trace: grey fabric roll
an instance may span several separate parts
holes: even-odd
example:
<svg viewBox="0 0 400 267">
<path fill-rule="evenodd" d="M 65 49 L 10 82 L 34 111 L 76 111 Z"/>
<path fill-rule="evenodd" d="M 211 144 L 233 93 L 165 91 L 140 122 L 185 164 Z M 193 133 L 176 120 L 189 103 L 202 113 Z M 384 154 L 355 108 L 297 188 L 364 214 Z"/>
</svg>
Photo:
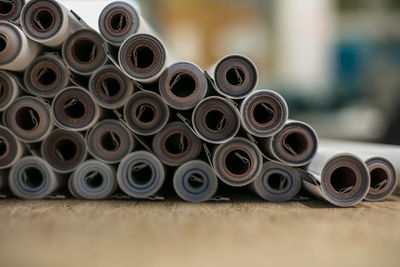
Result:
<svg viewBox="0 0 400 267">
<path fill-rule="evenodd" d="M 197 106 L 196 106 L 192 114 L 192 121 L 193 127 L 196 132 L 204 141 L 216 144 L 224 143 L 232 139 L 238 132 L 240 128 L 240 116 L 239 112 L 235 106 L 227 100 L 221 97 L 215 96 L 204 98 Z"/>
<path fill-rule="evenodd" d="M 3 126 L 0 126 L 0 169 L 5 169 L 10 167 L 14 165 L 20 158 L 23 154 L 24 149 L 22 144 L 18 141 L 15 135 L 7 128 Z"/>
<path fill-rule="evenodd" d="M 0 20 L 5 20 L 17 22 L 19 21 L 21 12 L 22 9 L 25 4 L 25 0 L 13 0 L 11 1 L 1 1 L 0 4 Z"/>
<path fill-rule="evenodd" d="M 82 199 L 95 200 L 105 199 L 110 197 L 118 188 L 115 171 L 112 167 L 102 162 L 95 160 L 88 160 L 79 166 L 72 174 L 69 180 L 69 188 L 72 192 L 71 193 L 77 197 Z"/>
<path fill-rule="evenodd" d="M 79 29 L 84 27 L 78 19 L 62 5 L 58 2 L 53 0 L 37 0 L 35 1 L 28 1 L 21 12 L 21 24 L 26 35 L 33 40 L 49 47 L 60 47 L 66 39 L 74 32 Z"/>
<path fill-rule="evenodd" d="M 0 70 L 0 88 L 1 92 L 0 97 L 0 112 L 1 112 L 7 109 L 17 97 L 20 93 L 20 89 L 16 78 L 15 75 L 9 72 Z"/>
<path fill-rule="evenodd" d="M 207 163 L 203 161 L 199 160 L 193 160 L 186 163 L 182 165 L 175 171 L 173 179 L 173 183 L 175 191 L 179 197 L 186 201 L 193 202 L 203 202 L 209 200 L 216 194 L 218 187 L 218 179 L 211 166 Z"/>
<path fill-rule="evenodd" d="M 244 138 L 238 137 L 218 146 L 214 151 L 212 161 L 216 172 L 221 181 L 231 186 L 239 187 L 247 185 L 254 181 L 259 175 L 261 171 L 263 163 L 263 159 L 261 153 L 255 144 Z"/>
<path fill-rule="evenodd" d="M 159 159 L 154 155 L 146 151 L 137 151 L 127 155 L 121 162 L 118 168 L 117 177 L 118 183 L 122 191 L 128 195 L 135 198 L 146 198 L 152 196 L 158 192 L 164 183 L 165 177 L 165 171 L 163 166 Z"/>
<path fill-rule="evenodd" d="M 194 159 L 200 155 L 202 148 L 201 140 L 194 134 L 191 131 L 184 123 L 180 122 L 172 122 L 168 124 L 154 136 L 152 144 L 153 151 L 158 158 L 165 164 L 169 166 L 179 166 L 186 162 Z"/>
<path fill-rule="evenodd" d="M 85 140 L 81 134 L 76 132 L 69 131 L 61 129 L 56 129 L 44 140 L 41 146 L 41 154 L 44 159 L 49 163 L 54 170 L 60 173 L 68 173 L 76 169 L 79 165 L 83 163 L 87 156 L 87 148 Z"/>
<path fill-rule="evenodd" d="M 42 55 L 44 56 L 37 57 L 28 68 L 24 71 L 24 82 L 27 89 L 31 94 L 47 98 L 52 98 L 59 92 L 63 89 L 67 87 L 70 82 L 70 72 L 63 60 L 59 57 L 55 55 Z"/>
<path fill-rule="evenodd" d="M 3 115 L 3 120 L 5 124 L 16 136 L 21 141 L 31 143 L 42 141 L 49 135 L 53 127 L 53 124 L 51 119 L 50 108 L 48 104 L 39 98 L 31 96 L 23 96 L 18 98 L 11 104 Z"/>
<path fill-rule="evenodd" d="M 60 178 L 59 180 L 51 167 L 46 161 L 39 157 L 31 156 L 21 158 L 16 164 L 15 163 L 12 167 L 9 174 L 9 186 L 12 193 L 16 196 L 23 199 L 42 199 L 47 197 L 58 189 L 62 184 Z"/>
<path fill-rule="evenodd" d="M 273 162 L 265 162 L 262 168 L 260 175 L 250 184 L 250 188 L 259 196 L 265 200 L 273 202 L 278 202 L 289 201 L 293 199 L 300 192 L 302 184 L 301 174 L 298 170 L 292 167 L 286 165 Z"/>
</svg>

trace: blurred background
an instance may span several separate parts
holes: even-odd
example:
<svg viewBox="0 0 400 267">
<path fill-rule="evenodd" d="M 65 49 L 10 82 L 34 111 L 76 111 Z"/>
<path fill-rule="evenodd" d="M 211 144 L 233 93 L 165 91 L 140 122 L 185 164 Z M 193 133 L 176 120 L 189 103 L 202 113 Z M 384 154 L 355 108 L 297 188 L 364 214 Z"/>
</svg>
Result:
<svg viewBox="0 0 400 267">
<path fill-rule="evenodd" d="M 329 137 L 400 144 L 400 0 L 303 0 L 299 1 L 283 0 L 147 0 L 130 1 L 135 5 L 146 19 L 160 34 L 167 45 L 177 51 L 182 59 L 192 61 L 205 69 L 212 66 L 217 60 L 229 53 L 242 53 L 253 59 L 259 68 L 260 80 L 258 88 L 276 90 L 285 97 L 289 105 L 291 118 L 304 120 L 312 125 L 322 137 Z M 97 20 L 102 8 L 111 0 L 60 0 L 64 5 L 80 14 L 92 27 L 97 28 Z"/>
</svg>

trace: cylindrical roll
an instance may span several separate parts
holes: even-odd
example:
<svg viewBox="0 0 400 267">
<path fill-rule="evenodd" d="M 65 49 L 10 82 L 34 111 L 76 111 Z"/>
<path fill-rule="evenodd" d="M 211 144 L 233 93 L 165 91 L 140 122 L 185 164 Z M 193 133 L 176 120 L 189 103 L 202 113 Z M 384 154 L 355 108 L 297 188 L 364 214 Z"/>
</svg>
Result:
<svg viewBox="0 0 400 267">
<path fill-rule="evenodd" d="M 371 181 L 369 191 L 365 199 L 369 201 L 379 201 L 384 199 L 391 195 L 395 189 L 398 182 L 398 178 L 394 167 L 391 162 L 384 158 L 380 157 L 372 157 L 365 160 L 370 174 Z"/>
<path fill-rule="evenodd" d="M 317 150 L 318 144 L 318 139 L 316 133 L 308 124 L 298 121 L 288 121 L 280 131 L 276 135 L 260 140 L 260 149 L 267 154 L 277 160 L 285 164 L 292 166 L 303 166 L 309 163 Z"/>
<path fill-rule="evenodd" d="M 246 139 L 238 137 L 218 146 L 214 152 L 212 162 L 219 178 L 225 183 L 232 186 L 239 187 L 247 185 L 254 181 L 260 174 L 263 163 L 262 154 L 254 143 Z"/>
<path fill-rule="evenodd" d="M 194 108 L 206 95 L 208 86 L 208 83 L 203 71 L 197 66 L 188 62 L 179 62 L 168 67 L 162 74 L 159 80 L 159 91 L 164 100 L 173 108 L 180 110 L 186 110 Z"/>
<path fill-rule="evenodd" d="M 20 89 L 15 76 L 11 73 L 4 71 L 0 71 L 0 112 L 1 112 L 7 109 L 17 97 L 19 93 Z"/>
<path fill-rule="evenodd" d="M 112 164 L 120 162 L 123 158 L 133 150 L 135 142 L 130 132 L 121 122 L 114 120 L 103 120 L 94 126 L 90 131 L 87 138 L 88 149 L 92 156 L 101 161 Z"/>
<path fill-rule="evenodd" d="M 95 160 L 88 160 L 79 166 L 72 174 L 69 181 L 69 188 L 72 192 L 71 193 L 79 198 L 92 200 L 96 200 L 105 199 L 111 196 L 115 192 L 118 187 L 116 178 L 115 171 L 112 167 L 102 162 Z"/>
<path fill-rule="evenodd" d="M 148 33 L 152 33 L 151 29 L 146 22 L 132 5 L 125 1 L 116 1 L 106 6 L 102 11 L 99 18 L 99 28 L 100 32 L 106 41 L 111 44 L 115 46 L 120 46 L 125 39 L 132 35 L 140 32 L 142 33 L 146 32 Z"/>
<path fill-rule="evenodd" d="M 165 177 L 165 171 L 163 166 L 159 159 L 154 155 L 146 151 L 138 151 L 127 155 L 121 162 L 118 169 L 117 176 L 118 183 L 122 191 L 128 195 L 135 198 L 146 198 L 152 196 L 158 192 L 164 183 Z"/>
<path fill-rule="evenodd" d="M 53 101 L 52 106 L 52 110 L 53 118 L 57 126 L 68 130 L 77 131 L 82 131 L 87 129 L 93 126 L 97 121 L 99 117 L 100 111 L 98 106 L 90 95 L 87 90 L 79 87 L 68 87 L 57 94 Z"/>
<path fill-rule="evenodd" d="M 342 151 L 346 151 L 355 154 L 365 161 L 369 170 L 371 179 L 370 189 L 365 199 L 369 201 L 380 201 L 390 196 L 399 184 L 400 162 L 400 147 L 391 145 L 345 141 L 341 140 L 329 140 L 323 139 L 320 144 L 324 147 L 334 148 Z"/>
<path fill-rule="evenodd" d="M 210 165 L 203 161 L 199 160 L 194 160 L 186 163 L 181 166 L 176 170 L 174 175 L 173 182 L 174 188 L 179 197 L 186 201 L 193 202 L 201 202 L 206 201 L 213 197 L 217 191 L 218 185 L 218 179 Z"/>
<path fill-rule="evenodd" d="M 114 109 L 122 107 L 126 103 L 130 96 L 133 92 L 134 88 L 132 81 L 121 72 L 116 66 L 112 65 L 105 65 L 93 73 L 90 79 L 89 84 L 89 89 L 93 97 L 99 105 L 105 108 L 110 109 Z"/>
<path fill-rule="evenodd" d="M 44 55 L 35 59 L 32 63 L 26 70 L 24 74 L 24 82 L 27 89 L 34 95 L 41 96 L 41 97 L 50 98 L 54 97 L 57 93 L 63 89 L 68 86 L 70 77 L 70 72 L 69 70 L 61 58 L 55 55 Z"/>
<path fill-rule="evenodd" d="M 169 166 L 179 166 L 188 161 L 196 158 L 200 154 L 202 149 L 202 145 L 200 140 L 184 123 L 180 122 L 171 122 L 164 127 L 161 131 L 157 133 L 153 139 L 152 147 L 155 154 L 163 163 Z"/>
<path fill-rule="evenodd" d="M 5 124 L 16 136 L 21 141 L 29 143 L 38 142 L 44 140 L 50 133 L 53 127 L 53 123 L 52 123 L 49 105 L 39 98 L 31 96 L 24 96 L 16 99 L 9 107 L 3 115 L 3 120 Z"/>
<path fill-rule="evenodd" d="M 23 153 L 23 147 L 12 132 L 7 128 L 3 126 L 0 126 L 0 169 L 5 169 L 10 167 L 15 164 L 15 162 L 19 160 Z"/>
<path fill-rule="evenodd" d="M 118 54 L 119 65 L 129 77 L 139 82 L 146 83 L 150 83 L 156 81 L 164 70 L 166 66 L 167 59 L 166 50 L 162 42 L 155 36 L 147 34 L 135 34 L 126 39 L 122 44 Z"/>
<path fill-rule="evenodd" d="M 41 50 L 40 45 L 28 39 L 24 33 L 20 28 L 13 24 L 9 22 L 5 21 L 0 21 L 0 69 L 4 69 L 14 71 L 22 71 L 26 69 L 31 63 Z"/>
<path fill-rule="evenodd" d="M 229 55 L 223 58 L 218 62 L 216 64 L 211 72 L 210 72 L 214 79 L 217 92 L 222 95 L 234 99 L 241 99 L 245 97 L 249 94 L 256 88 L 258 81 L 258 73 L 257 68 L 253 61 L 246 57 L 242 55 L 233 54 L 235 55 Z"/>
<path fill-rule="evenodd" d="M 165 126 L 169 119 L 169 109 L 167 105 L 159 95 L 153 92 L 149 91 L 141 91 L 135 93 L 131 96 L 129 100 L 126 104 L 124 108 L 124 117 L 126 122 L 128 126 L 134 133 L 147 136 L 152 135 L 158 132 Z"/>
<path fill-rule="evenodd" d="M 0 20 L 5 20 L 17 22 L 19 20 L 21 12 L 22 9 L 25 4 L 25 0 L 2 0 L 4 1 L 0 1 Z"/>
<path fill-rule="evenodd" d="M 258 91 L 255 91 L 242 102 L 240 109 L 242 124 L 246 131 L 255 136 L 260 137 L 268 137 L 273 135 L 280 131 L 284 126 L 288 118 L 288 107 L 286 102 L 282 96 L 275 92 L 270 90 L 262 90 Z"/>
<path fill-rule="evenodd" d="M 70 172 L 74 170 L 86 159 L 87 155 L 87 151 L 86 144 L 85 140 L 82 135 L 76 132 L 69 131 L 61 129 L 56 129 L 44 140 L 41 146 L 41 154 L 44 159 L 49 163 L 54 170 L 60 173 L 66 173 Z"/>
<path fill-rule="evenodd" d="M 62 54 L 66 64 L 70 67 L 72 71 L 82 75 L 91 75 L 95 71 L 101 67 L 107 62 L 108 58 L 103 45 L 104 41 L 98 33 L 93 30 L 89 29 L 83 29 L 75 32 L 68 37 L 65 41 L 62 48 Z"/>
<path fill-rule="evenodd" d="M 316 196 L 322 198 L 331 203 L 337 206 L 346 207 L 353 206 L 363 200 L 369 191 L 370 181 L 370 177 L 368 169 L 363 160 L 353 154 L 337 152 L 336 150 L 323 149 L 319 149 L 314 157 L 306 169 L 314 178 L 307 177 L 303 178 L 303 186 L 310 192 Z"/>
<path fill-rule="evenodd" d="M 238 132 L 240 128 L 240 114 L 236 107 L 225 99 L 217 96 L 212 96 L 204 99 L 196 106 L 192 114 L 192 123 L 195 131 L 204 141 L 216 144 L 224 143 L 232 139 Z"/>
<path fill-rule="evenodd" d="M 16 164 L 15 163 L 12 167 L 9 174 L 9 187 L 13 194 L 18 197 L 24 199 L 42 199 L 47 197 L 56 191 L 60 185 L 60 181 L 51 167 L 46 161 L 39 157 L 31 156 L 21 158 Z"/>
<path fill-rule="evenodd" d="M 265 162 L 263 166 L 260 174 L 250 185 L 251 189 L 258 195 L 262 198 L 268 201 L 275 202 L 280 202 L 292 200 L 299 192 L 301 189 L 302 182 L 301 177 L 299 171 L 292 167 L 285 165 L 273 162 Z"/>
<path fill-rule="evenodd" d="M 61 46 L 68 36 L 77 30 L 83 27 L 83 26 L 72 13 L 68 11 L 65 7 L 56 1 L 52 0 L 38 0 L 34 1 L 28 1 L 24 7 L 21 14 L 21 23 L 24 31 L 29 38 L 44 45 L 51 47 L 57 47 Z"/>
</svg>

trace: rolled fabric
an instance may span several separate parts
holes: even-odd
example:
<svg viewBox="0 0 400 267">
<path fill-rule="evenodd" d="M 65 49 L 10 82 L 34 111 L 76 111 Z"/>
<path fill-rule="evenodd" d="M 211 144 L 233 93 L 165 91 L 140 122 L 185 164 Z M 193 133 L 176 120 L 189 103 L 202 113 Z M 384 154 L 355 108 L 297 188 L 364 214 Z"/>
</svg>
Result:
<svg viewBox="0 0 400 267">
<path fill-rule="evenodd" d="M 365 199 L 369 201 L 379 201 L 385 199 L 393 193 L 396 187 L 399 187 L 400 162 L 399 158 L 400 154 L 400 147 L 398 146 L 373 143 L 356 142 L 352 141 L 337 140 L 323 139 L 320 144 L 324 147 L 330 147 L 344 151 L 350 152 L 358 156 L 365 161 L 370 173 L 371 180 L 370 189 Z"/>
<path fill-rule="evenodd" d="M 179 110 L 186 110 L 194 108 L 207 94 L 208 83 L 203 71 L 198 66 L 188 62 L 178 62 L 165 69 L 159 80 L 159 92 L 163 99 L 173 108 Z"/>
<path fill-rule="evenodd" d="M 17 139 L 15 135 L 7 128 L 3 126 L 0 126 L 0 170 L 8 168 L 12 166 L 20 159 L 23 154 L 24 149 L 22 145 Z"/>
<path fill-rule="evenodd" d="M 118 59 L 119 65 L 126 75 L 138 82 L 145 83 L 152 83 L 158 80 L 158 79 L 162 73 L 169 64 L 167 63 L 169 59 L 166 52 L 164 44 L 154 35 L 138 33 L 127 38 L 122 44 L 118 53 Z"/>
<path fill-rule="evenodd" d="M 1 112 L 7 109 L 17 97 L 19 95 L 20 89 L 16 78 L 15 75 L 9 72 L 3 71 L 0 70 L 0 112 Z"/>
<path fill-rule="evenodd" d="M 42 49 L 40 45 L 34 42 L 27 38 L 23 31 L 17 26 L 7 21 L 0 21 L 0 69 L 15 71 L 22 71 L 26 69 L 40 52 Z"/>
<path fill-rule="evenodd" d="M 163 129 L 154 136 L 152 144 L 153 151 L 158 158 L 165 164 L 169 166 L 180 166 L 184 163 L 194 159 L 199 156 L 202 150 L 202 144 L 200 139 L 182 122 L 172 122 L 167 124 Z"/>
<path fill-rule="evenodd" d="M 12 193 L 16 196 L 23 199 L 42 199 L 47 197 L 56 191 L 62 184 L 49 164 L 42 158 L 34 156 L 28 156 L 22 158 L 15 164 L 12 167 L 9 174 L 9 186 Z"/>
<path fill-rule="evenodd" d="M 175 171 L 173 179 L 173 183 L 175 191 L 180 198 L 186 201 L 193 202 L 203 202 L 209 200 L 216 194 L 218 187 L 218 179 L 211 166 L 205 162 L 200 160 L 192 160 L 182 165 Z"/>
<path fill-rule="evenodd" d="M 0 1 L 0 20 L 5 20 L 17 22 L 19 21 L 21 12 L 22 9 L 25 4 L 25 0 L 3 0 L 5 1 Z"/>
<path fill-rule="evenodd" d="M 95 160 L 88 160 L 79 166 L 72 174 L 69 180 L 69 188 L 72 192 L 70 193 L 81 199 L 95 200 L 99 200 L 108 198 L 116 191 L 118 187 L 115 172 L 113 168 L 105 163 Z"/>
<path fill-rule="evenodd" d="M 55 55 L 48 54 L 36 58 L 24 73 L 24 82 L 27 89 L 31 94 L 47 98 L 52 98 L 59 92 L 63 89 L 67 87 L 70 82 L 70 72 L 63 60 L 59 57 Z"/>
<path fill-rule="evenodd" d="M 87 149 L 85 140 L 81 134 L 76 132 L 69 131 L 61 129 L 56 129 L 44 140 L 41 146 L 41 154 L 44 159 L 48 162 L 53 169 L 59 173 L 68 173 L 76 169 L 79 165 L 83 163 L 87 156 Z"/>
<path fill-rule="evenodd" d="M 287 165 L 294 166 L 303 166 L 309 163 L 317 151 L 318 143 L 317 135 L 310 125 L 303 122 L 290 120 L 284 126 L 276 135 L 260 140 L 259 145 L 261 151 L 275 159 Z"/>
<path fill-rule="evenodd" d="M 48 47 L 60 47 L 68 37 L 75 31 L 84 27 L 82 23 L 69 11 L 64 6 L 58 2 L 53 0 L 37 0 L 35 1 L 28 1 L 21 12 L 21 24 L 24 31 L 29 38 Z"/>
<path fill-rule="evenodd" d="M 158 132 L 165 126 L 169 119 L 169 108 L 167 105 L 159 95 L 153 92 L 149 91 L 140 91 L 133 94 L 130 98 L 126 104 L 124 108 L 124 117 L 128 127 L 132 131 L 137 134 L 147 136 L 156 134 Z"/>
<path fill-rule="evenodd" d="M 218 146 L 215 150 L 212 158 L 213 166 L 220 180 L 231 186 L 238 187 L 247 185 L 254 181 L 259 175 L 261 171 L 263 163 L 263 158 L 261 153 L 255 144 L 244 138 L 238 137 Z"/>
<path fill-rule="evenodd" d="M 104 65 L 93 73 L 90 78 L 89 85 L 89 89 L 92 95 L 95 100 L 101 107 L 109 109 L 115 109 L 124 106 L 133 92 L 134 88 L 132 81 L 121 72 L 116 66 L 112 65 Z"/>
<path fill-rule="evenodd" d="M 64 129 L 74 131 L 81 131 L 86 130 L 91 127 L 96 123 L 99 118 L 100 114 L 100 109 L 91 96 L 88 91 L 82 88 L 73 86 L 65 89 L 58 93 L 54 99 L 52 105 L 52 111 L 53 119 L 56 125 Z"/>
<path fill-rule="evenodd" d="M 97 159 L 106 163 L 112 164 L 120 162 L 122 159 L 134 149 L 135 142 L 132 135 L 128 129 L 120 122 L 115 120 L 103 120 L 95 125 L 89 132 L 87 136 L 87 143 L 88 149 L 91 155 Z"/>
<path fill-rule="evenodd" d="M 62 55 L 65 62 L 70 69 L 75 72 L 81 75 L 90 75 L 107 63 L 108 59 L 106 52 L 103 45 L 104 42 L 101 36 L 95 31 L 91 29 L 81 29 L 68 36 L 64 43 L 62 47 Z"/>
<path fill-rule="evenodd" d="M 204 141 L 215 144 L 219 144 L 224 143 L 232 139 L 238 132 L 240 128 L 240 116 L 239 112 L 235 106 L 227 100 L 221 97 L 216 96 L 212 96 L 204 99 L 196 106 L 192 114 L 192 123 L 195 131 Z"/>
<path fill-rule="evenodd" d="M 3 115 L 3 120 L 5 124 L 15 135 L 19 140 L 28 143 L 40 142 L 46 138 L 50 133 L 53 127 L 53 124 L 51 119 L 50 108 L 48 104 L 39 98 L 31 96 L 23 96 L 17 98 L 8 108 Z"/>
<path fill-rule="evenodd" d="M 343 153 L 334 149 L 318 149 L 317 153 L 310 163 L 310 164 L 306 166 L 305 170 L 312 175 L 311 177 L 307 176 L 303 177 L 303 187 L 314 195 L 327 201 L 337 206 L 346 207 L 354 206 L 364 199 L 369 190 L 370 182 L 370 177 L 368 169 L 364 161 L 353 154 L 349 153 Z"/>
<path fill-rule="evenodd" d="M 234 99 L 243 99 L 248 95 L 256 88 L 258 81 L 258 72 L 256 66 L 252 60 L 242 55 L 236 54 L 228 55 L 223 58 L 216 63 L 209 73 L 213 79 L 215 83 L 215 88 L 218 93 L 224 96 Z"/>
<path fill-rule="evenodd" d="M 160 160 L 156 156 L 149 152 L 145 151 L 137 151 L 127 155 L 121 162 L 118 169 L 117 176 L 118 183 L 122 191 L 128 195 L 135 198 L 146 198 L 152 196 L 158 192 L 164 183 L 165 177 L 165 170 Z"/>
<path fill-rule="evenodd" d="M 268 161 L 270 162 L 264 162 L 260 175 L 250 184 L 250 188 L 259 196 L 265 200 L 273 202 L 280 202 L 289 201 L 293 199 L 300 192 L 302 183 L 301 174 L 298 170 L 292 167 L 282 164 Z"/>
<path fill-rule="evenodd" d="M 288 114 L 289 112 L 287 104 L 284 98 L 279 94 L 270 90 L 258 90 L 260 91 L 255 91 L 245 98 L 240 107 L 241 118 L 244 129 L 251 134 L 258 137 L 267 137 L 272 136 L 279 132 L 284 126 L 288 118 Z"/>
<path fill-rule="evenodd" d="M 149 33 L 153 34 L 153 30 L 134 7 L 126 1 L 116 1 L 106 6 L 102 11 L 99 17 L 99 28 L 100 32 L 105 40 L 109 43 L 115 46 L 120 46 L 125 39 L 134 34 L 139 33 Z"/>
</svg>

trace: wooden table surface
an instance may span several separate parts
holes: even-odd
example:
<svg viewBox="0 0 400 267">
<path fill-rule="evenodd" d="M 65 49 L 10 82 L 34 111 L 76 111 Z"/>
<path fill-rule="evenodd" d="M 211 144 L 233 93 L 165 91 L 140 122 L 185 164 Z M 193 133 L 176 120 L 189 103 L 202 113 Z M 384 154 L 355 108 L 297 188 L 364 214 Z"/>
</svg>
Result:
<svg viewBox="0 0 400 267">
<path fill-rule="evenodd" d="M 68 200 L 23 201 L 14 199 L 0 200 L 0 266 L 168 266 L 268 266 L 371 266 L 400 266 L 400 197 L 395 196 L 386 201 L 378 203 L 363 202 L 354 208 L 337 208 L 316 200 L 278 204 L 262 202 L 257 200 L 239 200 L 228 203 L 191 204 L 178 201 L 152 202 L 148 201 L 139 202 L 115 200 L 99 202 Z"/>
</svg>

